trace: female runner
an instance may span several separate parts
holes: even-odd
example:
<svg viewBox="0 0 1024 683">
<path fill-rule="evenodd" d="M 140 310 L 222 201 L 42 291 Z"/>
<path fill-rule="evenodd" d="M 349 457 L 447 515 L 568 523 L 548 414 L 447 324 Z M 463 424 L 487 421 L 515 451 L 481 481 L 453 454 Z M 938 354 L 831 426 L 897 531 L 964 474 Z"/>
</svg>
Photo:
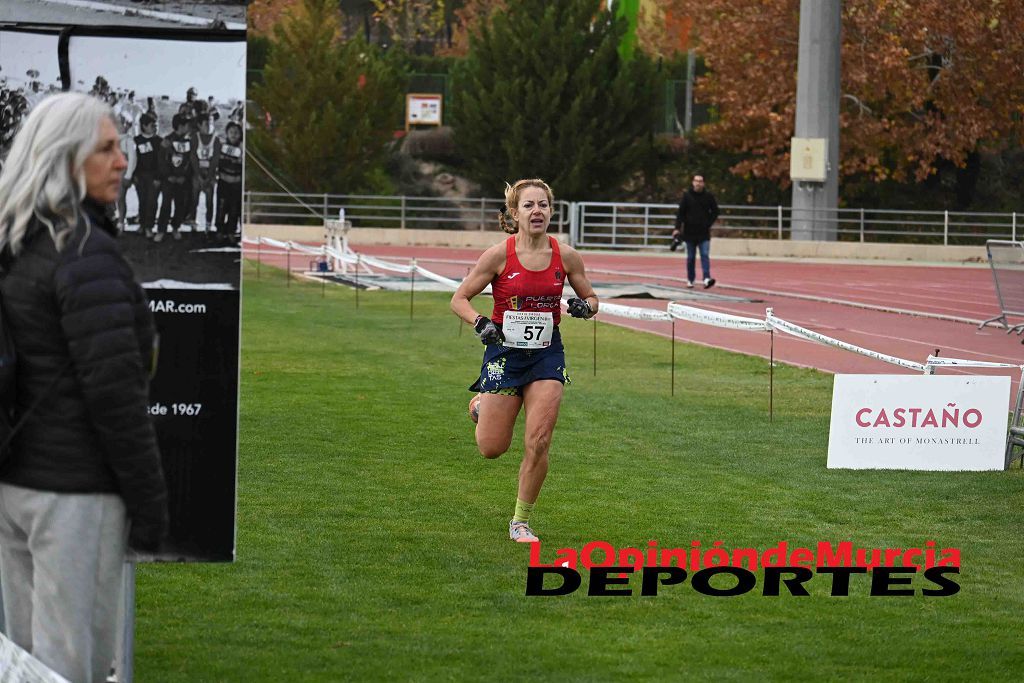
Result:
<svg viewBox="0 0 1024 683">
<path fill-rule="evenodd" d="M 512 236 L 485 251 L 451 300 L 453 312 L 472 326 L 486 348 L 479 378 L 469 389 L 480 393 L 470 401 L 470 414 L 476 420 L 476 443 L 484 458 L 497 458 L 509 449 L 519 409 L 526 407 L 525 450 L 519 474 L 515 513 L 509 524 L 509 537 L 516 542 L 538 542 L 528 522 L 548 471 L 549 449 L 563 393 L 563 385 L 569 381 L 559 329 L 563 285 L 567 278 L 577 296 L 568 300 L 567 311 L 575 318 L 589 318 L 597 313 L 599 303 L 577 251 L 547 235 L 554 201 L 550 187 L 540 179 L 525 179 L 505 188 L 506 206 L 499 215 L 500 226 Z M 478 315 L 470 301 L 490 284 L 495 305 L 489 317 Z"/>
</svg>

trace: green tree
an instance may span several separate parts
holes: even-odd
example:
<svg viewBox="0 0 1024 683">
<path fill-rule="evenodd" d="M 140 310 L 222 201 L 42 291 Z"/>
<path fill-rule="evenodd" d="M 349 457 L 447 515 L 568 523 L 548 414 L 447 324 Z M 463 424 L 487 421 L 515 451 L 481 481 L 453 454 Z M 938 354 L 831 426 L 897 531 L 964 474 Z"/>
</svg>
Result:
<svg viewBox="0 0 1024 683">
<path fill-rule="evenodd" d="M 301 0 L 287 18 L 276 25 L 261 83 L 253 87 L 251 95 L 259 111 L 251 111 L 249 143 L 256 157 L 268 165 L 275 174 L 298 191 L 342 193 L 383 192 L 389 189 L 383 168 L 388 146 L 402 111 L 402 77 L 390 61 L 359 37 L 341 43 L 340 24 L 335 2 L 328 0 Z"/>
<path fill-rule="evenodd" d="M 470 49 L 465 63 L 456 71 L 453 87 L 455 136 L 470 175 L 492 194 L 502 191 L 505 182 L 525 177 L 541 177 L 550 183 L 560 199 L 599 198 L 614 194 L 624 179 L 637 171 L 650 146 L 650 133 L 656 112 L 655 70 L 650 60 L 641 54 L 625 63 L 616 52 L 627 23 L 599 9 L 600 0 L 523 0 L 508 4 L 508 10 L 490 15 L 470 38 Z"/>
</svg>

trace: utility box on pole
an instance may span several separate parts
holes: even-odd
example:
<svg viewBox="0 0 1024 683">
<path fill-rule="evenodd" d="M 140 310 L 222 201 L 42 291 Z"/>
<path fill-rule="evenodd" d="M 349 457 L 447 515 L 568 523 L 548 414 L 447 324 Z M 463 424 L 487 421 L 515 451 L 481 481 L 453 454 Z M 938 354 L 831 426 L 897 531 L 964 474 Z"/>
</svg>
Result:
<svg viewBox="0 0 1024 683">
<path fill-rule="evenodd" d="M 828 165 L 827 152 L 828 139 L 818 138 L 795 138 L 791 139 L 791 152 L 790 175 L 793 181 L 802 181 L 822 183 L 826 181 Z"/>
</svg>

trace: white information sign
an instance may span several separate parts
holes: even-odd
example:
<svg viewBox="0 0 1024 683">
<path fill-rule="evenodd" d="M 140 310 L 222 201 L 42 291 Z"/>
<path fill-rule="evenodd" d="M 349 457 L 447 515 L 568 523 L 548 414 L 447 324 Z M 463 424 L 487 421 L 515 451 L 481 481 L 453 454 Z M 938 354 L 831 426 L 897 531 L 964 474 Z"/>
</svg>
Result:
<svg viewBox="0 0 1024 683">
<path fill-rule="evenodd" d="M 440 126 L 442 122 L 442 94 L 407 94 L 407 113 L 406 122 L 407 128 L 411 125 L 435 125 Z"/>
<path fill-rule="evenodd" d="M 1010 378 L 986 376 L 882 375 L 835 375 L 827 465 L 832 468 L 929 470 L 1003 470 L 1006 442 Z"/>
</svg>

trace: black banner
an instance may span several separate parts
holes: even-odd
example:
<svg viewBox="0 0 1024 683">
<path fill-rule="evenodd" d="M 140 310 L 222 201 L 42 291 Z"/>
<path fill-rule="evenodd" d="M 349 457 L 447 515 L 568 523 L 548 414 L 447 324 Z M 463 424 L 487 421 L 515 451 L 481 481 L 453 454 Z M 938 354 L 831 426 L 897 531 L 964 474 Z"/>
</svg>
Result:
<svg viewBox="0 0 1024 683">
<path fill-rule="evenodd" d="M 168 19 L 121 17 L 126 26 L 49 24 L 45 8 L 29 3 L 0 11 L 0 97 L 5 105 L 0 120 L 0 164 L 23 117 L 48 94 L 62 90 L 85 91 L 108 102 L 114 113 L 129 166 L 121 198 L 111 211 L 122 232 L 119 242 L 150 300 L 160 338 L 158 369 L 152 384 L 149 409 L 156 428 L 170 497 L 171 534 L 164 553 L 144 559 L 159 561 L 234 561 L 239 366 L 241 182 L 244 150 L 245 31 L 219 21 L 200 26 L 162 26 Z M 168 161 L 159 171 L 144 158 L 162 147 Z M 96 14 L 97 21 L 109 20 L 110 14 Z M 8 15 L 13 11 L 44 17 Z"/>
<path fill-rule="evenodd" d="M 239 291 L 191 290 L 152 290 L 147 290 L 161 340 L 158 369 L 151 388 L 150 413 L 155 423 L 170 495 L 171 534 L 167 549 L 159 559 L 229 561 L 234 559 L 236 461 L 238 401 Z"/>
</svg>

